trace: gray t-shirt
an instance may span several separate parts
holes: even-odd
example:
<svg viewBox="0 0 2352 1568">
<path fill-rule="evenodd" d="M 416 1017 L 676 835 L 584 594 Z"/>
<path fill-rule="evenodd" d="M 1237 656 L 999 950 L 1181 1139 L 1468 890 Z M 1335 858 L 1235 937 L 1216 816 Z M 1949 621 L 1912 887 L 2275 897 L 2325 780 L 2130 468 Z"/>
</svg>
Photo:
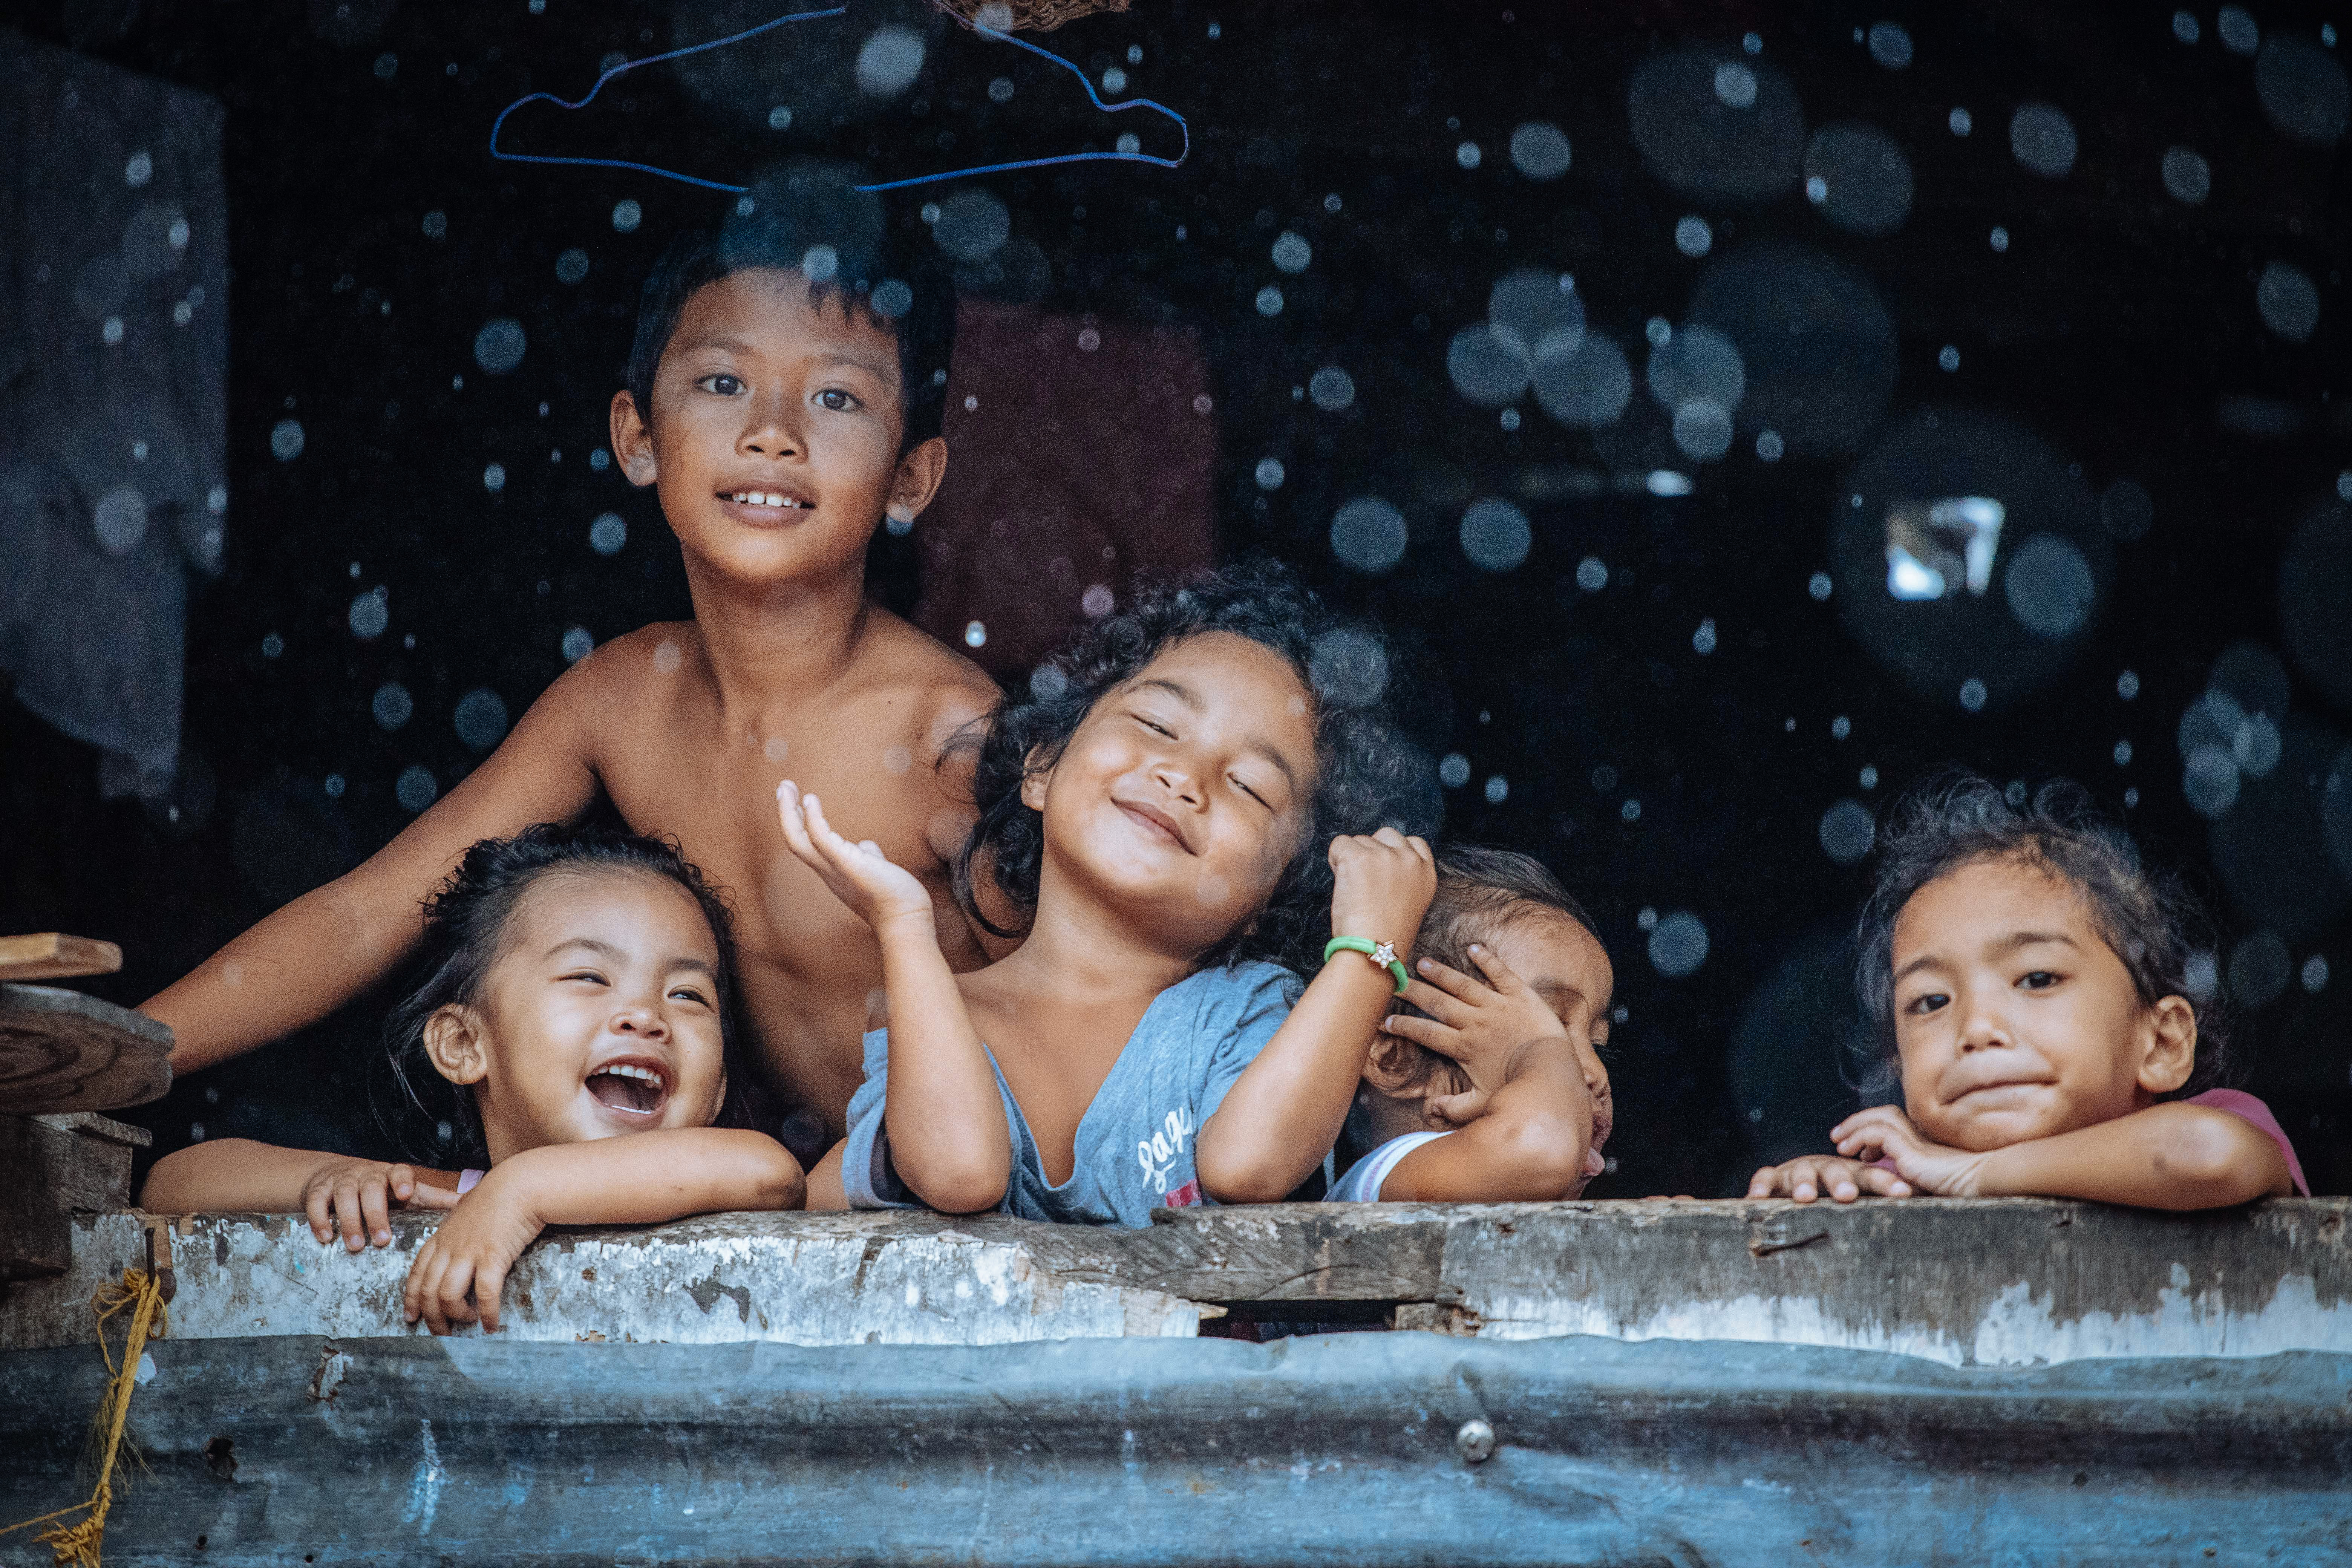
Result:
<svg viewBox="0 0 2352 1568">
<path fill-rule="evenodd" d="M 1057 1187 L 1047 1181 L 1037 1143 L 1000 1069 L 995 1076 L 1012 1139 L 1013 1169 L 1001 1212 L 1020 1217 L 1064 1223 L 1146 1226 L 1153 1208 L 1205 1205 L 1194 1167 L 1194 1139 L 1243 1071 L 1277 1031 L 1304 986 L 1296 975 L 1267 962 L 1200 971 L 1155 996 L 1077 1125 L 1071 1177 Z M 847 1201 L 856 1208 L 920 1207 L 892 1167 L 884 1121 L 888 1031 L 877 1029 L 864 1037 L 865 1079 L 850 1103 L 842 1173 Z"/>
</svg>

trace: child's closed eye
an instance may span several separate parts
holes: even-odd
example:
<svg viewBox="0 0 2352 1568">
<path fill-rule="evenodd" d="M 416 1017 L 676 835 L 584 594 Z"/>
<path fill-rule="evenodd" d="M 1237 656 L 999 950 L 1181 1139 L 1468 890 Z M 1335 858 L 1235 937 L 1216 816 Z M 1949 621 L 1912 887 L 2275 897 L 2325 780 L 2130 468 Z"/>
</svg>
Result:
<svg viewBox="0 0 2352 1568">
<path fill-rule="evenodd" d="M 606 985 L 610 984 L 607 978 L 600 973 L 593 970 L 583 970 L 568 973 L 560 977 L 564 982 L 579 981 L 598 985 Z"/>
<path fill-rule="evenodd" d="M 690 1002 L 704 1005 L 709 1005 L 709 998 L 699 990 L 690 986 L 679 986 L 672 989 L 668 994 L 673 998 Z"/>
</svg>

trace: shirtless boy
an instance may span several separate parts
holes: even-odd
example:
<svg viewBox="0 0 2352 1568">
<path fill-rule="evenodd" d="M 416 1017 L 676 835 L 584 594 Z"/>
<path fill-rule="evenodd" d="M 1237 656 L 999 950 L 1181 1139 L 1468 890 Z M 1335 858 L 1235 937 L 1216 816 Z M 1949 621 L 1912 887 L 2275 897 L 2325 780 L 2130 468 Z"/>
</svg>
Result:
<svg viewBox="0 0 2352 1568">
<path fill-rule="evenodd" d="M 627 479 L 653 489 L 682 547 L 695 618 L 653 625 L 604 645 L 551 685 L 491 757 L 364 865 L 268 916 L 142 1008 L 175 1030 L 174 1071 L 203 1068 L 314 1023 L 382 978 L 420 941 L 422 905 L 469 843 L 583 816 L 602 791 L 635 832 L 667 836 L 734 900 L 749 1021 L 777 1087 L 839 1138 L 882 983 L 880 952 L 868 928 L 778 843 L 772 803 L 784 775 L 824 795 L 851 839 L 870 839 L 929 886 L 950 965 L 972 969 L 988 958 L 949 890 L 949 863 L 971 820 L 965 769 L 942 752 L 950 735 L 998 700 L 993 682 L 958 654 L 866 599 L 867 541 L 886 513 L 911 519 L 933 499 L 947 463 L 940 426 L 954 305 L 944 280 L 927 284 L 924 261 L 816 231 L 784 199 L 672 248 L 646 289 L 625 388 L 611 403 L 611 446 Z"/>
</svg>

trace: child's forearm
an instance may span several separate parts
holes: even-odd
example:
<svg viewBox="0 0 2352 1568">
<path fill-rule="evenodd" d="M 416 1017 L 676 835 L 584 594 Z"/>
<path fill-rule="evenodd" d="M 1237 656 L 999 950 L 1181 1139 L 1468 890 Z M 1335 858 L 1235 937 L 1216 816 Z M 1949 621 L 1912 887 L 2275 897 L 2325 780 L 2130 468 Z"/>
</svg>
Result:
<svg viewBox="0 0 2352 1568">
<path fill-rule="evenodd" d="M 1494 1092 L 1479 1120 L 1446 1137 L 1423 1144 L 1401 1160 L 1384 1181 L 1380 1195 L 1385 1201 L 1513 1202 L 1558 1200 L 1578 1190 L 1584 1182 L 1593 1125 L 1591 1100 L 1575 1048 L 1567 1038 L 1554 1037 L 1527 1043 L 1515 1053 L 1506 1069 L 1506 1082 Z"/>
<path fill-rule="evenodd" d="M 383 977 L 417 939 L 421 929 L 415 900 L 371 887 L 365 868 L 312 890 L 264 919 L 178 981 L 142 1004 L 141 1011 L 174 1030 L 172 1062 L 175 1074 L 186 1074 L 246 1052 L 319 1021 Z"/>
<path fill-rule="evenodd" d="M 1294 1191 L 1333 1146 L 1351 1104 L 1379 1020 L 1385 1014 L 1394 989 L 1384 971 L 1350 957 L 1348 962 L 1327 965 L 1316 977 L 1276 1035 L 1244 1071 L 1197 1136 L 1195 1163 L 1204 1194 L 1221 1204 L 1279 1202 Z"/>
<path fill-rule="evenodd" d="M 2144 1207 L 2184 1211 L 2235 1205 L 2263 1195 L 2289 1194 L 2294 1189 L 2284 1158 L 2273 1140 L 2242 1118 L 2207 1107 L 2174 1103 L 2158 1105 L 2107 1122 L 1990 1152 L 1982 1157 L 1970 1196 L 2034 1195 L 2084 1199 Z"/>
<path fill-rule="evenodd" d="M 789 1150 L 762 1133 L 738 1130 L 689 1127 L 530 1149 L 499 1163 L 475 1191 L 501 1188 L 516 1193 L 536 1221 L 542 1225 L 653 1224 L 709 1213 L 798 1208 L 804 1196 L 803 1173 Z"/>
<path fill-rule="evenodd" d="M 295 1213 L 303 1210 L 309 1183 L 321 1169 L 342 1157 L 318 1152 L 284 1148 L 246 1140 L 223 1138 L 210 1141 L 172 1152 L 157 1162 L 140 1190 L 140 1206 L 156 1213 Z M 411 1166 L 419 1181 L 455 1191 L 457 1179 L 454 1173 Z"/>
<path fill-rule="evenodd" d="M 931 926 L 910 917 L 889 924 L 878 933 L 883 954 L 889 1036 L 884 1123 L 897 1175 L 928 1205 L 945 1212 L 970 1213 L 992 1208 L 1002 1201 L 1011 1179 L 1011 1137 L 993 1069 Z"/>
</svg>

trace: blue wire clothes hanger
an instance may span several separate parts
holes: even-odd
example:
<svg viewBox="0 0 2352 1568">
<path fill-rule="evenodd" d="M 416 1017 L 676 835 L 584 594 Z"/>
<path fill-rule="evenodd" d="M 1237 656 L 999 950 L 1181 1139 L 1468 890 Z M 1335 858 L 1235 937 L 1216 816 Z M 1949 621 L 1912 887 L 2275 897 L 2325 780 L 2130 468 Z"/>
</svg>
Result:
<svg viewBox="0 0 2352 1568">
<path fill-rule="evenodd" d="M 509 104 L 496 118 L 489 137 L 489 154 L 500 161 L 615 168 L 641 172 L 698 187 L 732 194 L 744 194 L 750 187 L 705 178 L 630 160 L 511 153 L 499 147 L 499 136 L 508 117 L 526 104 L 543 100 L 566 110 L 583 110 L 610 80 L 639 68 L 723 47 L 752 38 L 790 23 L 840 17 L 847 13 L 846 5 L 827 9 L 787 14 L 719 39 L 627 61 L 605 70 L 584 97 L 572 101 L 545 91 L 529 93 Z M 1141 98 L 1106 103 L 1085 71 L 1066 58 L 981 22 L 974 22 L 973 32 L 992 40 L 1010 44 L 1056 64 L 1077 78 L 1096 109 L 1110 114 L 1145 108 L 1174 121 L 1183 136 L 1183 150 L 1173 159 L 1136 152 L 1082 152 L 978 165 L 855 186 L 861 193 L 874 193 L 983 174 L 1087 161 L 1125 161 L 1176 169 L 1189 154 L 1189 125 L 1180 113 L 1157 101 Z"/>
</svg>

